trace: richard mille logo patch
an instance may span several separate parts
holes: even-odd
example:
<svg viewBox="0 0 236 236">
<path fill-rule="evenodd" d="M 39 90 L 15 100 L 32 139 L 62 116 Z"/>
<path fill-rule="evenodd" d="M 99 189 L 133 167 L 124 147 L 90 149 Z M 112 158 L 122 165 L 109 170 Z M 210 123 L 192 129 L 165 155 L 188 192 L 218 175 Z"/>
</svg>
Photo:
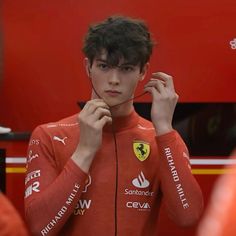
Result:
<svg viewBox="0 0 236 236">
<path fill-rule="evenodd" d="M 66 145 L 65 141 L 67 138 L 68 137 L 61 138 L 57 136 L 55 136 L 54 135 L 53 140 L 63 143 L 65 145 Z"/>
<path fill-rule="evenodd" d="M 146 160 L 149 156 L 150 152 L 150 144 L 144 141 L 134 140 L 133 143 L 133 150 L 135 155 L 138 159 L 138 160 L 142 161 Z"/>
</svg>

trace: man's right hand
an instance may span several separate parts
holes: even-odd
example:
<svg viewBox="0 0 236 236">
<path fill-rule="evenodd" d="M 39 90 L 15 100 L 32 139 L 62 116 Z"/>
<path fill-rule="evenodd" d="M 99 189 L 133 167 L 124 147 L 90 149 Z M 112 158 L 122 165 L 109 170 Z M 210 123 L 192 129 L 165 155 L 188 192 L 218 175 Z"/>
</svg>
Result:
<svg viewBox="0 0 236 236">
<path fill-rule="evenodd" d="M 88 171 L 94 157 L 97 151 L 100 147 L 102 143 L 102 135 L 103 127 L 108 123 L 112 123 L 111 113 L 107 104 L 101 99 L 94 99 L 86 103 L 86 104 L 78 116 L 80 131 L 80 138 L 78 146 L 75 152 L 72 157 L 72 158 L 80 168 L 86 172 Z"/>
</svg>

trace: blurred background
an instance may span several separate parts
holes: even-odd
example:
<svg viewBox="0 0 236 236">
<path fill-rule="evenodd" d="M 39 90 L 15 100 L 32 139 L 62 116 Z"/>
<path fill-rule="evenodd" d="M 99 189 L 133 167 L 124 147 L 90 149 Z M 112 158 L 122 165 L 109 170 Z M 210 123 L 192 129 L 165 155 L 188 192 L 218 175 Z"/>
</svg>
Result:
<svg viewBox="0 0 236 236">
<path fill-rule="evenodd" d="M 181 134 L 190 149 L 192 170 L 203 191 L 206 207 L 215 181 L 224 171 L 224 167 L 229 164 L 228 157 L 236 145 L 236 33 L 235 29 L 236 15 L 236 0 L 201 0 L 197 1 L 179 0 L 166 1 L 162 0 L 117 0 L 96 0 L 91 1 L 75 0 L 43 0 L 39 1 L 23 0 L 5 0 L 0 3 L 1 16 L 0 28 L 0 128 L 10 127 L 12 131 L 0 134 L 0 188 L 6 193 L 23 217 L 24 176 L 25 170 L 25 159 L 28 139 L 32 131 L 37 125 L 47 122 L 55 121 L 79 111 L 78 103 L 87 101 L 90 97 L 90 85 L 85 73 L 81 48 L 83 43 L 83 37 L 90 24 L 104 19 L 111 14 L 124 15 L 142 19 L 146 21 L 157 43 L 151 61 L 151 67 L 146 79 L 138 88 L 137 95 L 142 92 L 143 85 L 147 82 L 151 72 L 162 71 L 171 74 L 174 78 L 176 90 L 180 97 L 174 117 L 174 126 Z M 185 229 L 175 226 L 166 216 L 162 209 L 160 220 L 160 235 L 177 235 L 181 236 L 194 235 L 197 226 Z M 150 120 L 150 97 L 146 95 L 135 100 L 136 111 Z"/>
</svg>

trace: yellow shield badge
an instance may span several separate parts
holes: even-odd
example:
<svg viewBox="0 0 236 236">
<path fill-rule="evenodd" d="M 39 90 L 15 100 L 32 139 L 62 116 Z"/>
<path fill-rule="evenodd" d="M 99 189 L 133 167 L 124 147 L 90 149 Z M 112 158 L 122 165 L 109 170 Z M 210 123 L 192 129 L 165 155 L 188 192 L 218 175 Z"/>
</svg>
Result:
<svg viewBox="0 0 236 236">
<path fill-rule="evenodd" d="M 150 153 L 150 144 L 146 142 L 137 140 L 134 140 L 133 143 L 133 150 L 135 154 L 136 157 L 141 161 L 143 161 L 147 159 Z"/>
</svg>

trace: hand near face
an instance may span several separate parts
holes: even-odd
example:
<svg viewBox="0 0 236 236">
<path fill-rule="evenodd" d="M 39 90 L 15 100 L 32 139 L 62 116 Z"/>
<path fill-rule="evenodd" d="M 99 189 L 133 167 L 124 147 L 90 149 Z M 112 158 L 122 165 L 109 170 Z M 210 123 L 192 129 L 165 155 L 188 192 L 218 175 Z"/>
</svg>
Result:
<svg viewBox="0 0 236 236">
<path fill-rule="evenodd" d="M 175 91 L 172 77 L 169 75 L 162 72 L 157 72 L 152 74 L 152 78 L 151 79 L 145 86 L 144 90 L 150 93 L 151 93 L 153 99 L 152 103 L 151 114 L 151 118 L 157 133 L 157 135 L 161 135 L 169 132 L 173 129 L 172 126 L 172 121 L 175 108 L 178 100 L 178 96 Z"/>
<path fill-rule="evenodd" d="M 111 113 L 107 104 L 101 99 L 93 99 L 86 103 L 86 104 L 78 116 L 79 125 L 80 129 L 80 138 L 79 143 L 72 157 L 75 162 L 84 172 L 88 172 L 88 171 L 97 151 L 100 147 L 102 143 L 102 135 L 103 127 L 108 123 L 112 123 Z"/>
<path fill-rule="evenodd" d="M 108 105 L 101 99 L 93 99 L 86 103 L 86 104 L 82 110 L 79 114 L 78 117 L 80 129 L 80 139 L 79 146 L 84 149 L 87 149 L 92 152 L 95 153 L 100 146 L 101 146 L 102 140 L 102 132 L 103 128 L 106 123 L 111 123 L 112 121 L 111 114 Z"/>
</svg>

